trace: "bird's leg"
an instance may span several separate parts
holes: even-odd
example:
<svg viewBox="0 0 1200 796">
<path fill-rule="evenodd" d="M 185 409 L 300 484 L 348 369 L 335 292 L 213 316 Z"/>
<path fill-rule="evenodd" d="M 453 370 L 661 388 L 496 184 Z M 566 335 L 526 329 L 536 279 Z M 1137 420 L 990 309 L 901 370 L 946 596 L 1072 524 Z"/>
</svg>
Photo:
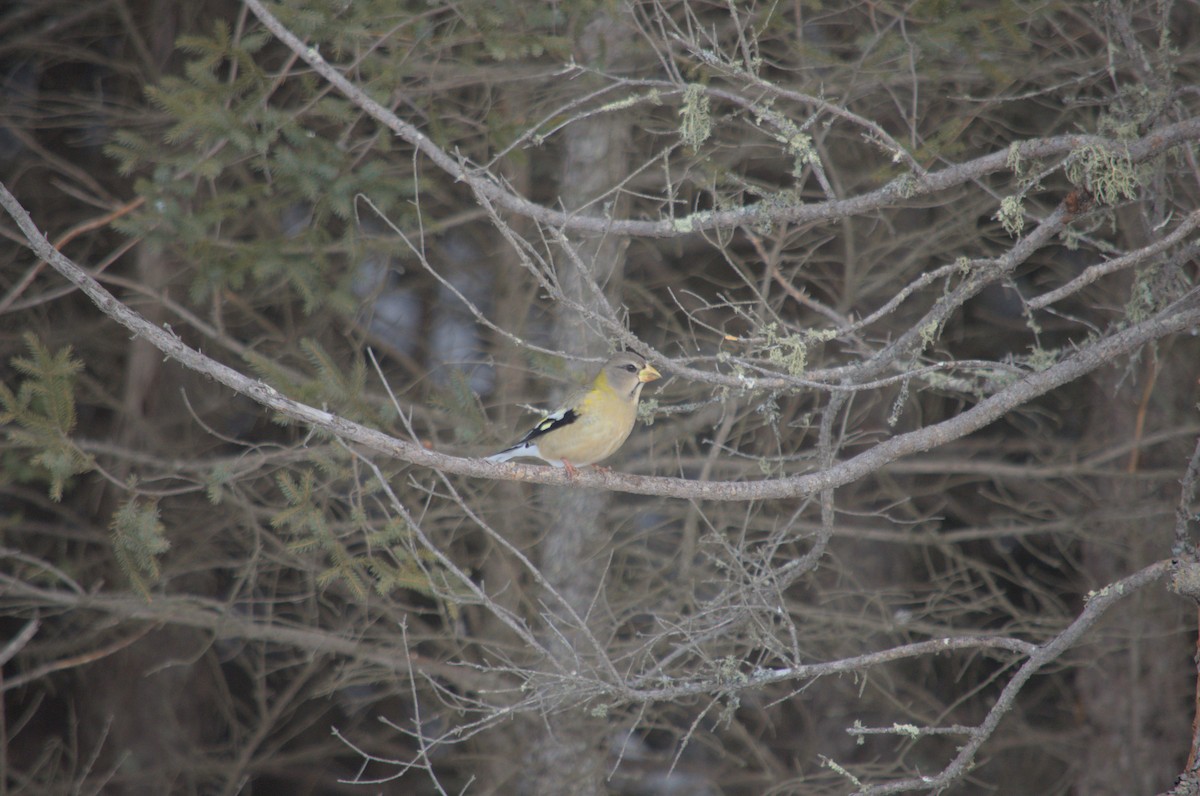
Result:
<svg viewBox="0 0 1200 796">
<path fill-rule="evenodd" d="M 565 457 L 562 460 L 568 478 L 573 480 L 578 477 L 578 469 L 571 464 Z"/>
</svg>

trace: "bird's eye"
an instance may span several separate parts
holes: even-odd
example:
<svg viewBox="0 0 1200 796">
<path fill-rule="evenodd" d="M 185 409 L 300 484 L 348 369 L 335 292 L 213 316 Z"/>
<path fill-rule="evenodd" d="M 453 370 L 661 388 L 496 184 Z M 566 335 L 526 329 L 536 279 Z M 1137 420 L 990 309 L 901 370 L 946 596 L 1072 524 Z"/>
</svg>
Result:
<svg viewBox="0 0 1200 796">
<path fill-rule="evenodd" d="M 631 373 L 637 373 L 638 369 L 636 365 L 632 364 L 628 364 L 623 368 Z"/>
</svg>

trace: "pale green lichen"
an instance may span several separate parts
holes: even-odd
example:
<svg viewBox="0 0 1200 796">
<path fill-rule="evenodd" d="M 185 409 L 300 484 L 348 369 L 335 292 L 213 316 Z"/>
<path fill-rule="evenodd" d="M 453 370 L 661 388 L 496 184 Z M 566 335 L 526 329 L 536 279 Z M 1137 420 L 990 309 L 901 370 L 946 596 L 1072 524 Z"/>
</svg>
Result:
<svg viewBox="0 0 1200 796">
<path fill-rule="evenodd" d="M 1045 349 L 1040 346 L 1036 346 L 1023 358 L 1026 365 L 1035 372 L 1041 372 L 1046 370 L 1058 361 L 1058 354 L 1056 350 L 1052 349 Z"/>
<path fill-rule="evenodd" d="M 1016 175 L 1020 177 L 1022 165 L 1022 158 L 1020 150 L 1020 141 L 1015 141 L 1010 145 L 1006 160 L 1006 167 Z"/>
<path fill-rule="evenodd" d="M 741 671 L 741 660 L 734 656 L 727 656 L 718 661 L 717 675 L 722 683 L 734 685 L 745 685 L 748 681 L 746 674 Z"/>
<path fill-rule="evenodd" d="M 703 86 L 696 84 L 689 84 L 684 91 L 684 100 L 679 112 L 681 118 L 680 127 L 680 135 L 685 145 L 695 150 L 711 135 L 712 123 L 710 100 Z"/>
<path fill-rule="evenodd" d="M 891 411 L 888 416 L 887 423 L 889 427 L 895 427 L 899 420 L 902 414 L 904 406 L 910 394 L 910 380 L 906 379 L 901 382 L 901 387 L 893 403 Z"/>
<path fill-rule="evenodd" d="M 818 163 L 818 156 L 812 142 L 812 137 L 796 129 L 793 134 L 782 140 L 788 152 L 793 158 L 793 165 L 792 174 L 796 177 L 800 177 L 805 167 Z"/>
<path fill-rule="evenodd" d="M 899 197 L 903 199 L 908 199 L 915 195 L 917 187 L 917 180 L 910 174 L 904 174 L 899 177 L 893 182 L 894 190 Z"/>
<path fill-rule="evenodd" d="M 1098 203 L 1109 205 L 1114 204 L 1123 198 L 1134 199 L 1139 183 L 1134 165 L 1127 151 L 1091 144 L 1076 151 L 1067 163 L 1066 174 L 1071 183 L 1089 191 Z"/>
<path fill-rule="evenodd" d="M 1083 239 L 1083 234 L 1073 227 L 1069 226 L 1060 231 L 1059 237 L 1063 245 L 1068 251 L 1077 251 L 1080 243 Z"/>
<path fill-rule="evenodd" d="M 777 323 L 771 323 L 765 327 L 764 332 L 766 339 L 766 352 L 767 360 L 772 364 L 783 369 L 792 376 L 799 376 L 803 374 L 807 365 L 808 337 L 803 334 L 796 334 L 780 335 Z"/>
<path fill-rule="evenodd" d="M 640 401 L 637 412 L 639 419 L 647 426 L 653 425 L 659 406 L 657 400 L 650 398 L 645 398 Z"/>
<path fill-rule="evenodd" d="M 1013 237 L 1019 237 L 1024 228 L 1025 223 L 1022 198 L 1018 196 L 1006 196 L 1001 201 L 1000 207 L 995 216 L 1009 235 Z"/>
<path fill-rule="evenodd" d="M 1136 323 L 1144 320 L 1185 295 L 1192 287 L 1192 281 L 1180 270 L 1167 264 L 1155 264 L 1138 270 L 1130 290 L 1130 296 L 1125 309 L 1127 321 Z"/>
<path fill-rule="evenodd" d="M 822 755 L 820 757 L 822 765 L 847 779 L 857 787 L 861 788 L 863 783 L 843 767 L 832 759 Z"/>
<path fill-rule="evenodd" d="M 865 734 L 863 731 L 866 729 L 861 720 L 855 719 L 851 728 L 847 730 L 848 733 L 856 736 L 856 745 L 861 746 L 865 744 Z"/>
<path fill-rule="evenodd" d="M 756 108 L 756 122 L 760 124 L 767 123 L 777 131 L 771 134 L 775 140 L 783 145 L 786 153 L 793 158 L 792 176 L 799 178 L 806 167 L 810 165 L 819 164 L 819 157 L 813 145 L 813 139 L 789 118 L 772 110 L 767 104 Z"/>
<path fill-rule="evenodd" d="M 654 97 L 650 94 L 645 95 L 632 95 L 604 105 L 599 108 L 599 112 L 609 112 L 621 110 L 636 106 L 646 100 L 653 101 Z"/>
<path fill-rule="evenodd" d="M 691 233 L 708 222 L 712 216 L 711 211 L 700 211 L 682 218 L 672 219 L 672 226 L 674 231 L 682 233 Z"/>
<path fill-rule="evenodd" d="M 923 349 L 932 346 L 940 336 L 941 324 L 936 321 L 932 321 L 920 328 L 920 338 Z"/>
<path fill-rule="evenodd" d="M 1094 590 L 1090 591 L 1085 595 L 1084 600 L 1085 605 L 1089 603 L 1096 598 L 1101 597 L 1106 597 L 1113 593 L 1118 596 L 1122 596 L 1124 592 L 1124 588 L 1123 584 L 1116 584 L 1109 584 L 1098 590 Z"/>
</svg>

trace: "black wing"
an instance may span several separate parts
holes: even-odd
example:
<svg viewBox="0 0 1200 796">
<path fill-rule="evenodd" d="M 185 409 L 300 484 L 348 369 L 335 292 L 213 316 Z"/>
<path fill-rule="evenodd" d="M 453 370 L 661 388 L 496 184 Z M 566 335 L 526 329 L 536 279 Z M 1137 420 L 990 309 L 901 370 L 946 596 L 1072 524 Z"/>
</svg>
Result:
<svg viewBox="0 0 1200 796">
<path fill-rule="evenodd" d="M 515 447 L 529 443 L 551 431 L 569 426 L 578 420 L 579 416 L 574 409 L 566 409 L 545 417 L 537 424 L 519 441 Z"/>
</svg>

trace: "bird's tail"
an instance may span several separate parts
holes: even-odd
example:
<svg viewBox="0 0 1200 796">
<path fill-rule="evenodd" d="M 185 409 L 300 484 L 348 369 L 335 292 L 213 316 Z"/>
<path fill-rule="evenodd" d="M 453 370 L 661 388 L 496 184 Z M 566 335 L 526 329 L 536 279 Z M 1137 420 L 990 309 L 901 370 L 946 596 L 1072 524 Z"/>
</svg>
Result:
<svg viewBox="0 0 1200 796">
<path fill-rule="evenodd" d="M 528 451 L 529 446 L 525 444 L 519 444 L 486 457 L 486 461 L 501 462 L 508 461 L 514 458 L 531 455 Z"/>
</svg>

